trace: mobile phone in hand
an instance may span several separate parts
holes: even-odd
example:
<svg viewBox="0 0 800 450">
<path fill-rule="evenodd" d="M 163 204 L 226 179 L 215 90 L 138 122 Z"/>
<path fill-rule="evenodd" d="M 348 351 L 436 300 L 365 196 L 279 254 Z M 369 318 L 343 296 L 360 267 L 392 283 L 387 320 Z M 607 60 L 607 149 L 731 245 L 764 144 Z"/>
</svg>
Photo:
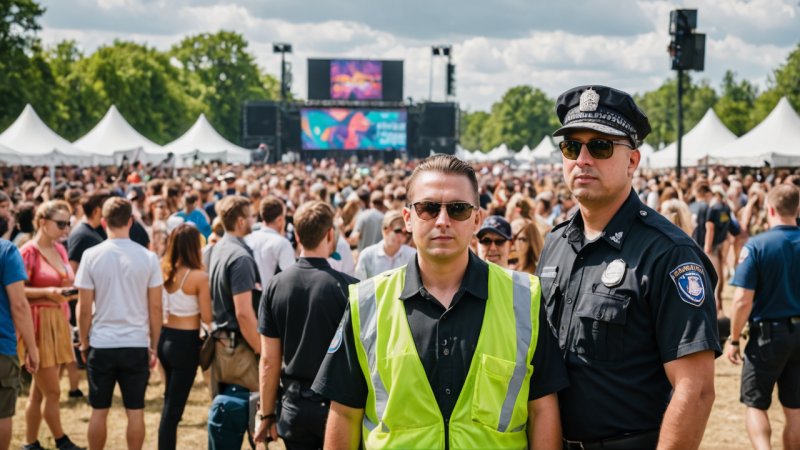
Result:
<svg viewBox="0 0 800 450">
<path fill-rule="evenodd" d="M 66 288 L 61 291 L 61 295 L 65 297 L 73 297 L 77 295 L 78 295 L 79 290 L 76 288 Z"/>
</svg>

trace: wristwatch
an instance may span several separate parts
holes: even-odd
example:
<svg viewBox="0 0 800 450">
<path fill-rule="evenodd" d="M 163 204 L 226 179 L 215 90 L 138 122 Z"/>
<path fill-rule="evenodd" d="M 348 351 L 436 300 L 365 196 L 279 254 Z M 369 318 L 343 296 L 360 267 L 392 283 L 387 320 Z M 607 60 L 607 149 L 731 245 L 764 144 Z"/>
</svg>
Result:
<svg viewBox="0 0 800 450">
<path fill-rule="evenodd" d="M 731 345 L 737 347 L 740 345 L 739 340 L 733 340 L 732 337 L 729 336 L 727 340 L 729 341 Z"/>
</svg>

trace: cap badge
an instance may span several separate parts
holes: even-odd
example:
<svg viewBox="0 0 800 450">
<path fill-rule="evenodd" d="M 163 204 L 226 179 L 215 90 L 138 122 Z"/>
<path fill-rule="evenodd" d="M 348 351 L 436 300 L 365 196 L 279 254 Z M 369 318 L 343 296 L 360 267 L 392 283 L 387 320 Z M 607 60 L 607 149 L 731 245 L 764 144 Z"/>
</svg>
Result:
<svg viewBox="0 0 800 450">
<path fill-rule="evenodd" d="M 620 285 L 625 275 L 627 265 L 625 261 L 621 259 L 616 259 L 607 266 L 601 277 L 601 280 L 606 287 L 611 288 Z"/>
<path fill-rule="evenodd" d="M 579 109 L 582 112 L 592 112 L 597 110 L 599 104 L 600 98 L 599 94 L 591 88 L 589 88 L 581 94 L 580 98 Z"/>
</svg>

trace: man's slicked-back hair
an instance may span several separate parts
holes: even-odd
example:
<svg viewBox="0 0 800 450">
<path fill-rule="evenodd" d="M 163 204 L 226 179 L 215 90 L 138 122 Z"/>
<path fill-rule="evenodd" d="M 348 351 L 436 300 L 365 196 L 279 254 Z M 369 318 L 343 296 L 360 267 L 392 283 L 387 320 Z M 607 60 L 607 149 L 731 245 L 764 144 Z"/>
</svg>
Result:
<svg viewBox="0 0 800 450">
<path fill-rule="evenodd" d="M 479 190 L 477 178 L 474 168 L 468 163 L 452 155 L 442 154 L 435 154 L 421 161 L 419 165 L 415 168 L 406 185 L 407 195 L 407 199 L 411 202 L 413 198 L 413 191 L 414 183 L 419 174 L 425 172 L 435 172 L 447 175 L 457 175 L 464 176 L 468 178 L 472 187 L 473 201 L 476 207 L 479 203 Z"/>
</svg>

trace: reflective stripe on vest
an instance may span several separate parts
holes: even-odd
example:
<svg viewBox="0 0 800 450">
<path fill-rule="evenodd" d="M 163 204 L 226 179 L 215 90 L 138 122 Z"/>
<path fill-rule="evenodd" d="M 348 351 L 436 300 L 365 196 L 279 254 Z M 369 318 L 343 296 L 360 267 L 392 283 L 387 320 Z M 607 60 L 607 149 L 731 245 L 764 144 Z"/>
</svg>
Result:
<svg viewBox="0 0 800 450">
<path fill-rule="evenodd" d="M 531 279 L 528 274 L 509 270 L 503 270 L 511 276 L 513 287 L 513 308 L 517 343 L 514 372 L 509 383 L 500 414 L 500 418 L 497 428 L 497 432 L 518 431 L 526 426 L 524 424 L 516 430 L 508 430 L 516 401 L 525 379 L 532 334 L 531 313 Z M 385 274 L 361 282 L 357 287 L 358 307 L 358 315 L 360 326 L 359 336 L 367 357 L 369 377 L 374 390 L 377 421 L 383 425 L 382 431 L 389 432 L 383 420 L 389 393 L 383 385 L 375 359 L 377 336 L 377 304 L 375 280 L 379 280 L 385 276 L 398 276 L 394 270 L 395 274 Z M 371 432 L 378 426 L 364 414 L 364 427 Z"/>
<path fill-rule="evenodd" d="M 527 357 L 532 332 L 530 318 L 531 311 L 530 296 L 530 276 L 519 272 L 509 271 L 512 275 L 513 285 L 513 304 L 517 339 L 521 344 L 517 346 L 515 370 L 508 388 L 507 394 L 501 412 L 498 431 L 506 431 L 510 422 L 516 398 L 522 386 L 526 371 Z"/>
<path fill-rule="evenodd" d="M 374 278 L 370 278 L 359 284 L 358 292 L 360 325 L 360 337 L 366 351 L 372 384 L 375 388 L 376 404 L 377 414 L 379 418 L 383 417 L 388 396 L 388 393 L 385 388 L 376 368 L 375 357 L 376 355 L 375 346 L 377 338 L 377 315 L 376 310 L 377 300 L 375 294 L 375 283 Z M 377 425 L 368 419 L 366 413 L 364 416 L 364 424 L 370 431 L 374 430 Z M 387 430 L 384 424 L 384 431 L 389 431 Z"/>
</svg>

